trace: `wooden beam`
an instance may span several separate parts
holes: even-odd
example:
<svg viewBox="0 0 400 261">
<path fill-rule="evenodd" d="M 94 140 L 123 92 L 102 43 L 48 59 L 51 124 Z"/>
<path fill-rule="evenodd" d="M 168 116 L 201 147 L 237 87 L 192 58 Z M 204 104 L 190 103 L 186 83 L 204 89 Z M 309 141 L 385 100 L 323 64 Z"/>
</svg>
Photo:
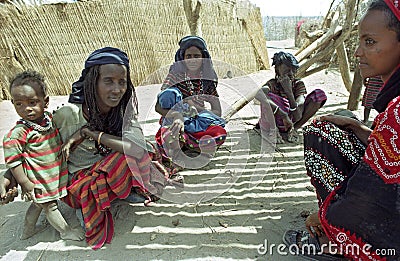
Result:
<svg viewBox="0 0 400 261">
<path fill-rule="evenodd" d="M 359 99 L 360 99 L 363 82 L 362 75 L 361 77 L 360 71 L 358 65 L 355 69 L 353 81 L 350 93 L 350 96 L 349 96 L 347 109 L 350 110 L 356 110 L 358 109 Z"/>
<path fill-rule="evenodd" d="M 340 43 L 336 49 L 336 52 L 338 56 L 338 60 L 340 72 L 342 77 L 342 79 L 347 90 L 348 91 L 350 92 L 352 87 L 352 82 L 350 76 L 350 72 L 349 63 L 344 41 Z"/>
</svg>

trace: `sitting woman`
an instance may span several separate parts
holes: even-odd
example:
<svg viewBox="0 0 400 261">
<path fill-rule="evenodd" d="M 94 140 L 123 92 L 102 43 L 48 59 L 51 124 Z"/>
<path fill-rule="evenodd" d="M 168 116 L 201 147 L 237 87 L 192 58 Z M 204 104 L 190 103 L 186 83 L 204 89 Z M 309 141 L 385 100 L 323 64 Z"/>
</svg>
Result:
<svg viewBox="0 0 400 261">
<path fill-rule="evenodd" d="M 169 73 L 162 86 L 162 91 L 158 96 L 157 103 L 154 109 L 162 116 L 160 120 L 161 127 L 156 135 L 156 141 L 165 162 L 169 162 L 173 168 L 185 167 L 185 163 L 182 163 L 182 156 L 181 149 L 186 149 L 209 154 L 213 154 L 218 147 L 225 141 L 226 135 L 225 122 L 221 117 L 221 106 L 218 98 L 217 87 L 218 79 L 215 71 L 213 67 L 211 57 L 207 49 L 205 41 L 201 38 L 197 36 L 187 36 L 181 39 L 179 43 L 180 47 L 176 53 L 175 58 L 175 62 L 170 68 Z M 209 104 L 211 108 L 207 109 L 205 102 Z M 179 158 L 179 164 L 173 164 L 176 163 Z"/>
<path fill-rule="evenodd" d="M 289 141 L 293 141 L 290 136 L 286 137 L 286 133 L 293 127 L 295 131 L 302 127 L 323 105 L 327 99 L 325 92 L 320 89 L 316 89 L 307 95 L 305 84 L 301 79 L 295 78 L 296 73 L 299 66 L 298 62 L 292 54 L 284 52 L 274 53 L 272 65 L 275 66 L 275 78 L 269 80 L 261 89 L 255 97 L 261 102 L 261 115 L 267 114 L 267 110 L 266 106 L 271 106 L 275 118 L 275 122 L 281 135 Z M 256 129 L 263 127 L 267 129 L 268 122 L 265 117 L 261 117 L 258 124 L 256 125 Z M 276 137 L 279 143 L 283 142 L 280 137 Z"/>
<path fill-rule="evenodd" d="M 110 47 L 105 47 L 91 53 L 85 63 L 85 67 L 79 80 L 73 84 L 68 104 L 55 111 L 53 120 L 61 135 L 64 142 L 62 149 L 63 157 L 68 162 L 69 178 L 68 194 L 64 201 L 72 207 L 82 209 L 87 241 L 95 250 L 102 247 L 104 243 L 110 243 L 113 235 L 113 220 L 110 212 L 111 202 L 116 199 L 125 199 L 133 193 L 141 195 L 148 201 L 154 200 L 154 195 L 159 196 L 165 183 L 167 172 L 156 162 L 152 163 L 153 153 L 152 147 L 147 145 L 134 113 L 125 118 L 124 127 L 123 122 L 126 109 L 133 105 L 132 111 L 137 112 L 137 101 L 133 85 L 130 78 L 130 69 L 128 57 L 123 51 Z"/>
<path fill-rule="evenodd" d="M 389 0 L 375 0 L 370 3 L 368 10 L 359 23 L 359 45 L 355 52 L 363 78 L 380 75 L 385 83 L 373 106 L 379 113 L 374 122 L 372 131 L 360 121 L 349 117 L 334 115 L 322 116 L 304 129 L 305 162 L 307 173 L 316 189 L 320 205 L 318 216 L 314 214 L 307 218 L 306 225 L 310 233 L 298 231 L 288 231 L 284 237 L 287 244 L 308 244 L 314 242 L 317 248 L 329 240 L 337 247 L 334 251 L 355 260 L 400 260 L 400 173 L 399 162 L 400 156 L 399 143 L 400 123 L 399 117 L 400 97 L 400 8 L 397 1 Z"/>
</svg>

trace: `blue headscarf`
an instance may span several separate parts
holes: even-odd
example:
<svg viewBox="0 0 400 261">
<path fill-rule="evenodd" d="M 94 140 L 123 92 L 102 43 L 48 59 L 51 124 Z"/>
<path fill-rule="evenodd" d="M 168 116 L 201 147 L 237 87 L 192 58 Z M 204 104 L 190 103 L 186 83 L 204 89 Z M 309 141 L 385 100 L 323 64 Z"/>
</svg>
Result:
<svg viewBox="0 0 400 261">
<path fill-rule="evenodd" d="M 80 103 L 80 104 L 84 103 L 84 90 L 83 83 L 89 69 L 90 68 L 96 65 L 111 64 L 116 64 L 125 65 L 128 70 L 128 76 L 129 74 L 129 61 L 128 57 L 126 53 L 117 48 L 111 47 L 105 47 L 100 49 L 96 50 L 92 53 L 89 56 L 85 62 L 85 66 L 78 81 L 77 81 L 72 84 L 72 91 L 69 98 L 69 103 Z"/>
</svg>

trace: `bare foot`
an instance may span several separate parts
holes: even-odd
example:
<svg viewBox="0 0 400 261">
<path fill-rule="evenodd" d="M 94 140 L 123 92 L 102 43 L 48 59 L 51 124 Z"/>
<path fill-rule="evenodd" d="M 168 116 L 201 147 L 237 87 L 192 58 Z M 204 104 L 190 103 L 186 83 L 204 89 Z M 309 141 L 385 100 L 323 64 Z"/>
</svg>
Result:
<svg viewBox="0 0 400 261">
<path fill-rule="evenodd" d="M 82 241 L 85 237 L 84 231 L 81 229 L 69 229 L 71 230 L 64 232 L 66 233 L 60 233 L 60 237 L 65 240 L 71 240 L 78 241 Z"/>
<path fill-rule="evenodd" d="M 277 133 L 276 138 L 276 144 L 284 144 L 285 143 L 283 138 L 280 133 Z"/>
<path fill-rule="evenodd" d="M 46 226 L 36 226 L 32 227 L 26 226 L 25 225 L 24 230 L 20 238 L 21 240 L 25 240 L 43 231 L 48 227 Z"/>
</svg>

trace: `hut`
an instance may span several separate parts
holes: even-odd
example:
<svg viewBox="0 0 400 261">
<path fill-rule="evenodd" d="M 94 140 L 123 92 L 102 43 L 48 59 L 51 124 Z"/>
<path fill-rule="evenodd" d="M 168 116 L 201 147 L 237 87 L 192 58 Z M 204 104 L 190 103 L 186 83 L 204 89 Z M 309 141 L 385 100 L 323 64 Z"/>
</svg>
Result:
<svg viewBox="0 0 400 261">
<path fill-rule="evenodd" d="M 97 48 L 108 46 L 118 47 L 127 52 L 132 62 L 131 75 L 135 85 L 140 85 L 144 82 L 149 83 L 158 83 L 162 76 L 152 77 L 149 81 L 149 77 L 160 69 L 171 64 L 180 38 L 186 35 L 199 35 L 206 39 L 210 51 L 215 59 L 231 65 L 248 74 L 263 69 L 270 69 L 260 10 L 247 0 L 162 0 L 152 1 L 98 0 L 78 1 L 70 3 L 40 4 L 27 4 L 9 1 L 0 1 L 0 34 L 2 35 L 0 43 L 0 73 L 1 99 L 9 99 L 8 86 L 10 78 L 24 69 L 34 69 L 46 75 L 50 95 L 67 95 L 70 91 L 70 86 L 79 76 L 87 55 Z M 219 71 L 221 77 L 227 72 Z"/>
</svg>

